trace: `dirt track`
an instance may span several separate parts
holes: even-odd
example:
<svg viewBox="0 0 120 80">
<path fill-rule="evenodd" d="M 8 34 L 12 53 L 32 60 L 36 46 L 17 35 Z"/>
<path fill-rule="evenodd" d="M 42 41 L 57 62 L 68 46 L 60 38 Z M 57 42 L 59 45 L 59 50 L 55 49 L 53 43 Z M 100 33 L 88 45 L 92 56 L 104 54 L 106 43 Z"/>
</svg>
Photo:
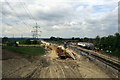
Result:
<svg viewBox="0 0 120 80">
<path fill-rule="evenodd" d="M 32 58 L 32 60 L 29 59 L 31 58 L 25 58 L 18 56 L 16 57 L 18 58 L 12 58 L 3 60 L 3 77 L 6 78 L 110 78 L 109 75 L 102 71 L 105 71 L 103 70 L 102 70 L 92 62 L 90 61 L 86 58 L 82 56 L 75 53 L 77 59 L 75 60 L 73 60 L 69 58 L 65 60 L 63 60 L 59 59 L 55 50 L 56 48 L 52 46 L 51 45 L 52 50 L 49 50 L 47 54 L 43 56 L 39 56 Z M 9 53 L 6 51 L 2 52 L 5 53 Z"/>
</svg>

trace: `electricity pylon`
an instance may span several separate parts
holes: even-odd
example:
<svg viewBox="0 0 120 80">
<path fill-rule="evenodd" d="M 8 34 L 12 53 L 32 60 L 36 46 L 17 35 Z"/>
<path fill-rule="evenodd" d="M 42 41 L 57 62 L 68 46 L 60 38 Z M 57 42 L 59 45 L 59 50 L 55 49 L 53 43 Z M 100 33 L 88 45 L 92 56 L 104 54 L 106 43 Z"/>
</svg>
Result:
<svg viewBox="0 0 120 80">
<path fill-rule="evenodd" d="M 38 39 L 40 35 L 39 33 L 42 31 L 38 30 L 41 28 L 39 26 L 38 28 L 37 22 L 35 27 L 33 27 L 33 31 L 31 31 L 32 33 L 32 35 L 34 39 Z"/>
</svg>

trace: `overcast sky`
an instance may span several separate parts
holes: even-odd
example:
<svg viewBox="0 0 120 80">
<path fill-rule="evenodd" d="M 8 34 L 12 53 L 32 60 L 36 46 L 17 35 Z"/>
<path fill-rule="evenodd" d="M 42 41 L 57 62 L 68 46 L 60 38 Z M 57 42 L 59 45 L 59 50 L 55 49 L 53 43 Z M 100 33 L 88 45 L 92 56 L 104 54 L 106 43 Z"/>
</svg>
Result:
<svg viewBox="0 0 120 80">
<path fill-rule="evenodd" d="M 1 0 L 0 5 L 1 10 L 0 17 L 0 21 L 2 21 L 2 30 L 0 33 L 0 35 L 2 31 L 2 33 L 3 36 L 12 37 L 14 33 L 15 38 L 16 37 L 20 37 L 22 34 L 24 38 L 25 37 L 31 37 L 32 33 L 31 32 L 33 28 L 36 24 L 34 23 L 38 22 L 37 23 L 40 28 L 42 32 L 40 37 L 45 38 L 51 37 L 52 36 L 65 38 L 78 37 L 96 37 L 97 35 L 102 36 L 106 36 L 118 32 L 118 1 L 120 0 Z M 2 19 L 1 17 L 2 15 Z"/>
</svg>

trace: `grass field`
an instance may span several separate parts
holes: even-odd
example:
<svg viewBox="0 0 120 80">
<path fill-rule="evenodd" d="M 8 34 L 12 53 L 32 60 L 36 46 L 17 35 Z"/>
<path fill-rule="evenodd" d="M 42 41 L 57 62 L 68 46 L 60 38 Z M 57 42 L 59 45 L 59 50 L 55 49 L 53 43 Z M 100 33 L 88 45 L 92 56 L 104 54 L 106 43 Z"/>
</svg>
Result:
<svg viewBox="0 0 120 80">
<path fill-rule="evenodd" d="M 40 47 L 42 45 L 38 44 L 31 44 L 33 45 L 29 44 L 20 44 L 17 46 L 24 47 Z"/>
<path fill-rule="evenodd" d="M 8 46 L 4 46 L 3 49 L 6 49 L 10 51 L 18 53 L 24 56 L 27 55 L 31 56 L 35 56 L 45 54 L 45 49 L 42 47 L 14 47 Z"/>
</svg>

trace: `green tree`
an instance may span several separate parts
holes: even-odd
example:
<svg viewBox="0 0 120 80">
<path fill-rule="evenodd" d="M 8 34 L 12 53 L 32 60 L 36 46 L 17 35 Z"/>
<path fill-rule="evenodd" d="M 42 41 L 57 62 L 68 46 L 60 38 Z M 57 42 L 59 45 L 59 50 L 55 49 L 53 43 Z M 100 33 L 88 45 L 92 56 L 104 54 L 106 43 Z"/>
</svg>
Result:
<svg viewBox="0 0 120 80">
<path fill-rule="evenodd" d="M 101 38 L 99 44 L 98 42 L 99 48 L 100 48 L 104 50 L 104 51 L 109 50 L 109 53 L 112 53 L 109 55 L 111 55 L 115 56 L 120 57 L 120 34 L 118 33 L 114 34 L 116 35 L 110 35 L 107 37 L 103 37 Z"/>
<path fill-rule="evenodd" d="M 85 37 L 84 39 L 84 43 L 85 42 L 89 41 L 89 38 Z"/>
<path fill-rule="evenodd" d="M 76 38 L 72 37 L 72 41 L 73 40 Z"/>
<path fill-rule="evenodd" d="M 56 38 L 52 36 L 51 35 L 50 40 L 55 40 Z"/>
<path fill-rule="evenodd" d="M 2 43 L 4 43 L 8 42 L 8 37 L 3 37 L 2 39 Z"/>
</svg>

